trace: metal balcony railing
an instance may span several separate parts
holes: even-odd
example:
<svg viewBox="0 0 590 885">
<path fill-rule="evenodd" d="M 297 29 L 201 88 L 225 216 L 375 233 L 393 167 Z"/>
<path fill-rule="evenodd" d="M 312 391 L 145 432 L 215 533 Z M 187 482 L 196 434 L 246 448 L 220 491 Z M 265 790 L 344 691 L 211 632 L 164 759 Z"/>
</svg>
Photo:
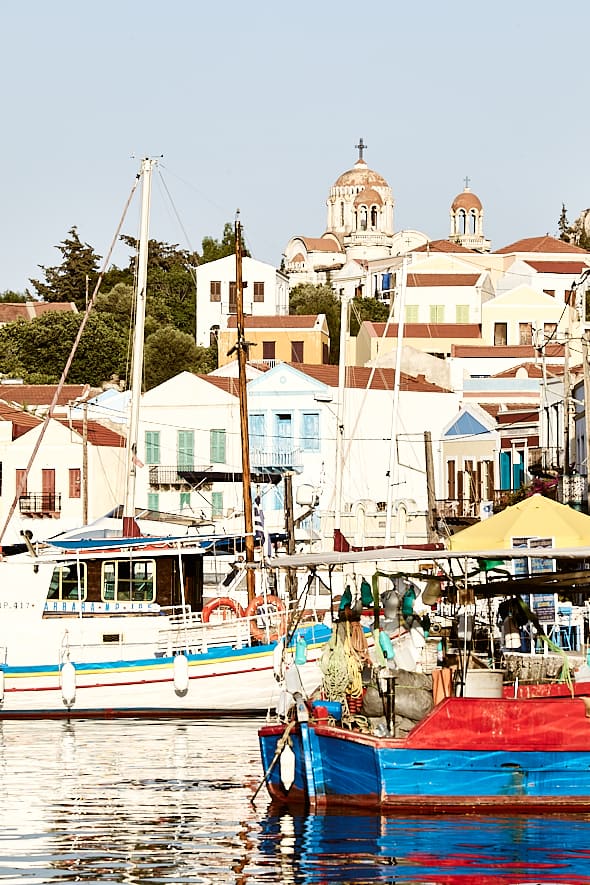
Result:
<svg viewBox="0 0 590 885">
<path fill-rule="evenodd" d="M 250 462 L 252 469 L 264 470 L 277 469 L 283 470 L 294 469 L 301 467 L 302 462 L 300 449 L 282 448 L 275 449 L 257 448 L 255 447 L 250 449 Z"/>
<path fill-rule="evenodd" d="M 19 511 L 23 514 L 43 516 L 44 515 L 50 515 L 61 512 L 61 494 L 29 494 L 19 497 Z"/>
<path fill-rule="evenodd" d="M 534 475 L 542 472 L 547 473 L 562 474 L 564 467 L 564 449 L 557 447 L 528 447 L 528 468 L 530 473 Z"/>
</svg>

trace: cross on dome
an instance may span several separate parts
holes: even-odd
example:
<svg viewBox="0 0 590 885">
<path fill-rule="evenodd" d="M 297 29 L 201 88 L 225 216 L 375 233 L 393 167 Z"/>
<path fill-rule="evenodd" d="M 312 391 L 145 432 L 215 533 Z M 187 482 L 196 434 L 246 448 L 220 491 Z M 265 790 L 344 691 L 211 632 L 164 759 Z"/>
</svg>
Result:
<svg viewBox="0 0 590 885">
<path fill-rule="evenodd" d="M 359 150 L 359 160 L 363 162 L 363 154 L 364 150 L 368 147 L 364 144 L 363 138 L 361 137 L 358 144 L 354 147 Z"/>
</svg>

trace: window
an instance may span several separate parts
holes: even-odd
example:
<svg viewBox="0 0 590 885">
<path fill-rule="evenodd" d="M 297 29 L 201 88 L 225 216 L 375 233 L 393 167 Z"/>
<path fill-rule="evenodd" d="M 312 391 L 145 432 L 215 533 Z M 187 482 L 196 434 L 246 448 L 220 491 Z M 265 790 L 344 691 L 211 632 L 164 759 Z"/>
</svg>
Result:
<svg viewBox="0 0 590 885">
<path fill-rule="evenodd" d="M 461 324 L 465 324 L 469 322 L 469 305 L 456 305 L 456 323 Z"/>
<path fill-rule="evenodd" d="M 378 217 L 377 209 L 374 205 L 372 208 L 371 206 L 371 227 L 374 231 L 377 227 Z"/>
<path fill-rule="evenodd" d="M 419 309 L 418 305 L 406 305 L 405 310 L 405 323 L 417 323 L 419 320 Z"/>
<path fill-rule="evenodd" d="M 549 323 L 544 323 L 544 333 L 546 341 L 550 340 L 556 335 L 557 329 L 557 323 L 551 323 L 547 322 Z"/>
<path fill-rule="evenodd" d="M 210 302 L 221 302 L 221 281 L 210 281 Z"/>
<path fill-rule="evenodd" d="M 236 282 L 229 282 L 229 314 L 236 313 L 237 290 L 237 286 Z"/>
<path fill-rule="evenodd" d="M 184 491 L 180 493 L 180 511 L 187 509 L 191 509 L 191 496 L 190 492 Z"/>
<path fill-rule="evenodd" d="M 102 566 L 102 590 L 101 597 L 103 601 L 152 602 L 155 598 L 155 561 L 151 559 L 143 560 L 134 560 L 122 559 L 104 562 Z"/>
<path fill-rule="evenodd" d="M 444 322 L 444 305 L 438 305 L 434 304 L 430 306 L 430 323 L 440 323 Z"/>
<path fill-rule="evenodd" d="M 80 468 L 69 468 L 69 498 L 74 499 L 81 498 L 81 472 Z"/>
<path fill-rule="evenodd" d="M 291 362 L 302 363 L 304 362 L 303 356 L 304 356 L 304 341 L 291 341 Z"/>
<path fill-rule="evenodd" d="M 275 341 L 263 341 L 263 360 L 269 361 L 275 359 L 276 344 Z"/>
<path fill-rule="evenodd" d="M 212 518 L 218 518 L 223 517 L 223 492 L 212 492 L 211 499 L 211 505 L 212 509 L 211 514 Z"/>
<path fill-rule="evenodd" d="M 507 323 L 503 322 L 504 323 L 494 323 L 494 346 L 503 346 L 507 345 Z"/>
<path fill-rule="evenodd" d="M 219 335 L 219 325 L 215 325 L 211 327 L 209 334 L 209 347 L 217 347 L 218 343 Z"/>
<path fill-rule="evenodd" d="M 53 572 L 47 596 L 47 600 L 85 600 L 87 595 L 87 584 L 86 563 L 66 563 L 55 566 Z"/>
<path fill-rule="evenodd" d="M 265 433 L 265 419 L 263 413 L 250 413 L 248 416 L 249 438 L 250 445 L 253 450 L 260 450 L 264 447 Z"/>
<path fill-rule="evenodd" d="M 160 464 L 160 431 L 146 431 L 145 436 L 145 459 L 147 464 L 154 465 Z"/>
<path fill-rule="evenodd" d="M 300 443 L 302 451 L 320 451 L 320 445 L 319 418 L 319 412 L 303 412 L 301 418 L 301 424 Z"/>
<path fill-rule="evenodd" d="M 194 466 L 194 431 L 190 430 L 179 430 L 177 437 L 177 467 L 179 468 L 192 470 Z"/>
<path fill-rule="evenodd" d="M 211 463 L 218 463 L 224 464 L 226 461 L 226 433 L 224 429 L 212 429 L 210 432 L 210 459 Z"/>
<path fill-rule="evenodd" d="M 159 512 L 159 493 L 155 492 L 148 492 L 147 506 L 149 510 Z"/>
<path fill-rule="evenodd" d="M 26 469 L 16 469 L 16 491 L 18 496 L 25 496 L 28 494 L 27 489 L 27 473 Z"/>
<path fill-rule="evenodd" d="M 532 345 L 532 327 L 531 323 L 521 322 L 519 325 L 519 345 Z"/>
<path fill-rule="evenodd" d="M 253 302 L 264 302 L 264 281 L 255 281 L 253 285 Z"/>
</svg>

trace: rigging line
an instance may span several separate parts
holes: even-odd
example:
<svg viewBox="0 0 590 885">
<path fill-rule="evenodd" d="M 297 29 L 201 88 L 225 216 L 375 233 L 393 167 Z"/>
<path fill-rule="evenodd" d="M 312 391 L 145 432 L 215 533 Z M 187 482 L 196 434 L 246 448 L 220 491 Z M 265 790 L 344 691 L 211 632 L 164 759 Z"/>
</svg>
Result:
<svg viewBox="0 0 590 885">
<path fill-rule="evenodd" d="M 123 209 L 121 217 L 107 253 L 104 259 L 93 291 L 83 316 L 69 356 L 55 391 L 36 442 L 22 477 L 16 487 L 14 497 L 0 534 L 0 543 L 1 543 L 19 500 L 21 487 L 26 480 L 40 447 L 60 396 L 84 330 L 93 307 L 105 274 L 110 262 L 113 251 L 118 241 L 125 218 L 140 179 L 140 174 L 138 173 Z"/>
<path fill-rule="evenodd" d="M 197 253 L 190 240 L 189 236 L 183 223 L 169 189 L 160 169 L 158 167 L 158 176 L 163 188 L 170 203 L 171 208 L 175 216 L 179 226 L 185 238 L 186 243 L 193 254 L 198 258 Z M 189 266 L 188 269 L 192 276 L 196 278 L 196 272 L 195 268 Z"/>
</svg>

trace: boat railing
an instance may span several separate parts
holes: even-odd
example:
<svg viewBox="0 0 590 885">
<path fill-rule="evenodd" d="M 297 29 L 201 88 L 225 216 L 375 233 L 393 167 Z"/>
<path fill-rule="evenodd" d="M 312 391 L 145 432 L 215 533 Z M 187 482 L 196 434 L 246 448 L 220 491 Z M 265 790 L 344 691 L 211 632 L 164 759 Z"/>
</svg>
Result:
<svg viewBox="0 0 590 885">
<path fill-rule="evenodd" d="M 191 653 L 205 653 L 211 648 L 226 646 L 237 648 L 245 647 L 250 644 L 249 618 L 237 618 L 217 621 L 203 622 L 201 613 L 188 610 L 182 611 L 174 611 L 168 615 L 168 627 L 159 631 L 158 642 L 158 654 L 168 656 L 184 651 Z"/>
</svg>

